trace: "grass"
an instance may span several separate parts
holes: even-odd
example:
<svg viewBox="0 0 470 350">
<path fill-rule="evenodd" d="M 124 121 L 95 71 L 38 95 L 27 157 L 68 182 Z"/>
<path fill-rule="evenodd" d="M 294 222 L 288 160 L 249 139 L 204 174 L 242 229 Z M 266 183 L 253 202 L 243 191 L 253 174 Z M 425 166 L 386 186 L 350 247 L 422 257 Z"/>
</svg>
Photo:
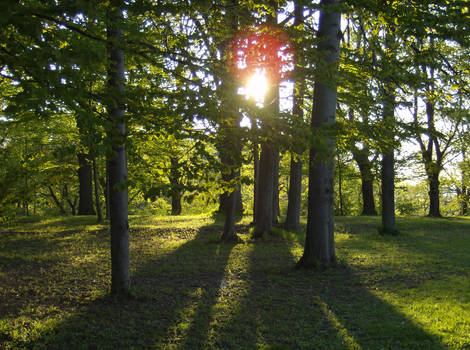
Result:
<svg viewBox="0 0 470 350">
<path fill-rule="evenodd" d="M 380 218 L 366 217 L 337 218 L 336 230 L 337 266 L 323 271 L 297 271 L 292 268 L 301 255 L 304 236 L 280 230 L 260 243 L 249 240 L 248 217 L 242 220 L 236 230 L 246 243 L 234 245 L 217 243 L 223 224 L 208 216 L 169 217 L 135 216 L 131 218 L 131 273 L 134 298 L 121 303 L 108 295 L 110 280 L 109 234 L 105 226 L 96 225 L 94 217 L 72 217 L 24 222 L 0 230 L 0 349 L 11 349 L 276 349 L 470 349 L 470 220 L 462 218 L 448 219 L 398 218 L 400 236 L 381 236 L 376 233 Z"/>
</svg>

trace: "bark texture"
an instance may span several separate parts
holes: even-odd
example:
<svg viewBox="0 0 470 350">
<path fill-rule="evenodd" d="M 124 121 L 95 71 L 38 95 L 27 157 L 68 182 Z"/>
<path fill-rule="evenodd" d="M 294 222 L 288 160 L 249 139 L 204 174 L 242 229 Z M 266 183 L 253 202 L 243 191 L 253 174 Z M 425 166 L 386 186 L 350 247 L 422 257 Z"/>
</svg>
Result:
<svg viewBox="0 0 470 350">
<path fill-rule="evenodd" d="M 275 151 L 268 143 L 264 142 L 261 146 L 261 151 L 259 165 L 259 176 L 255 225 L 254 238 L 262 238 L 265 233 L 269 233 L 272 229 L 272 216 L 273 212 L 272 208 L 273 200 L 273 176 Z"/>
<path fill-rule="evenodd" d="M 86 154 L 80 153 L 82 154 L 78 154 L 78 159 L 79 167 L 78 171 L 79 185 L 79 198 L 78 215 L 95 215 L 93 200 L 92 170 L 92 168 L 89 156 Z"/>
<path fill-rule="evenodd" d="M 180 171 L 180 165 L 177 157 L 170 157 L 170 161 L 171 167 L 169 176 L 169 180 L 171 185 L 171 215 L 180 215 L 182 211 L 182 189 L 183 187 L 181 183 L 181 179 L 182 175 Z"/>
<path fill-rule="evenodd" d="M 318 264 L 326 265 L 334 262 L 335 258 L 334 235 L 334 205 L 333 196 L 334 192 L 333 183 L 334 179 L 333 144 L 331 139 L 327 138 L 327 143 L 329 147 L 329 154 L 320 154 L 315 147 L 310 148 L 309 163 L 309 176 L 308 209 L 306 237 L 303 255 L 296 267 L 312 267 Z M 320 14 L 320 22 L 318 35 L 321 39 L 318 45 L 318 52 L 326 54 L 325 60 L 327 64 L 336 66 L 335 71 L 337 71 L 337 64 L 339 57 L 339 47 L 341 35 L 340 24 L 341 16 L 336 7 L 340 1 L 328 0 L 321 0 L 322 10 Z M 331 124 L 335 122 L 336 106 L 337 99 L 336 84 L 326 84 L 318 79 L 315 83 L 311 127 L 314 129 L 326 124 Z"/>
<path fill-rule="evenodd" d="M 272 215 L 272 219 L 273 225 L 275 225 L 279 224 L 280 209 L 279 200 L 279 169 L 280 157 L 279 150 L 275 148 L 274 152 L 273 173 L 272 172 L 273 180 L 273 199 L 272 208 L 273 212 Z"/>
<path fill-rule="evenodd" d="M 302 185 L 302 162 L 300 158 L 303 149 L 302 145 L 296 152 L 291 154 L 288 196 L 288 203 L 286 217 L 284 224 L 284 226 L 287 230 L 296 231 L 300 231 L 301 228 L 300 223 L 301 197 Z M 293 109 L 293 114 L 296 119 L 303 120 L 304 116 L 303 109 L 305 82 L 304 78 L 296 67 L 296 80 L 294 84 Z M 294 13 L 295 17 L 294 22 L 294 27 L 296 27 L 303 24 L 303 6 L 295 2 Z"/>
<path fill-rule="evenodd" d="M 253 145 L 253 153 L 254 161 L 253 159 L 254 173 L 253 195 L 253 224 L 256 225 L 257 210 L 259 190 L 259 146 L 256 142 Z"/>
<path fill-rule="evenodd" d="M 98 177 L 98 171 L 95 157 L 94 156 L 92 161 L 93 167 L 93 174 L 94 186 L 95 200 L 97 216 L 97 222 L 102 222 L 103 219 L 102 212 L 100 197 L 99 188 Z"/>
<path fill-rule="evenodd" d="M 353 150 L 353 157 L 357 164 L 359 168 L 361 176 L 361 190 L 363 202 L 363 207 L 361 215 L 370 215 L 374 216 L 378 214 L 377 213 L 375 206 L 374 192 L 373 187 L 373 182 L 372 163 L 369 159 L 370 150 L 366 147 L 362 149 L 357 149 L 357 148 Z"/>
<path fill-rule="evenodd" d="M 108 109 L 110 119 L 113 125 L 112 129 L 108 131 L 108 136 L 112 142 L 112 153 L 108 158 L 109 182 L 109 197 L 111 244 L 111 261 L 112 265 L 111 292 L 117 295 L 125 295 L 129 292 L 130 283 L 129 254 L 128 194 L 127 185 L 127 159 L 125 143 L 126 139 L 126 129 L 124 95 L 124 74 L 125 70 L 123 50 L 121 46 L 123 42 L 123 32 L 119 25 L 122 20 L 122 1 L 114 1 L 112 5 L 113 9 L 109 12 L 107 32 L 108 46 L 108 91 L 110 98 Z"/>
<path fill-rule="evenodd" d="M 383 118 L 386 129 L 386 139 L 389 140 L 382 156 L 381 179 L 382 203 L 382 233 L 396 234 L 397 232 L 396 226 L 395 205 L 395 163 L 393 143 L 394 133 L 394 119 L 395 103 L 394 92 L 386 88 L 382 90 L 383 100 Z"/>
</svg>

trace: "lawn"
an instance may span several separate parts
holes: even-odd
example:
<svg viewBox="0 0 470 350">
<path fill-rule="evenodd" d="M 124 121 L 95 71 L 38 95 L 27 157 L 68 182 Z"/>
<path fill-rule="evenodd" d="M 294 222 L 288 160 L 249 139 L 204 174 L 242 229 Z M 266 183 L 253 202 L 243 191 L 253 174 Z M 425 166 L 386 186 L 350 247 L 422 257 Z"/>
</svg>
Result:
<svg viewBox="0 0 470 350">
<path fill-rule="evenodd" d="M 337 218 L 336 231 L 337 266 L 326 270 L 298 271 L 293 268 L 302 253 L 303 236 L 281 232 L 258 243 L 249 239 L 248 217 L 238 223 L 237 229 L 244 242 L 240 244 L 219 244 L 217 240 L 221 233 L 221 223 L 208 216 L 169 217 L 131 216 L 131 269 L 133 298 L 121 303 L 109 296 L 110 274 L 109 234 L 106 226 L 96 225 L 94 217 L 71 217 L 24 221 L 14 226 L 0 228 L 0 349 L 11 349 L 257 349 L 470 349 L 470 219 L 398 218 L 400 236 L 381 236 L 376 233 L 381 218 L 363 217 Z"/>
</svg>

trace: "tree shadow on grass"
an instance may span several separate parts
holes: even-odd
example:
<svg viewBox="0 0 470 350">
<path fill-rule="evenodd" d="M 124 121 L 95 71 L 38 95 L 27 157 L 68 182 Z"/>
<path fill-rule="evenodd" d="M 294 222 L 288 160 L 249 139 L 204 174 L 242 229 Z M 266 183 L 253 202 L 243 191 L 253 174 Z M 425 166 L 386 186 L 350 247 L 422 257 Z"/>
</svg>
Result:
<svg viewBox="0 0 470 350">
<path fill-rule="evenodd" d="M 83 294 L 77 294 L 71 307 L 59 317 L 50 319 L 34 334 L 30 334 L 25 342 L 5 339 L 9 348 L 80 349 L 122 349 L 139 348 L 178 349 L 245 349 L 264 348 L 293 349 L 444 349 L 438 338 L 425 332 L 406 317 L 373 293 L 362 281 L 359 271 L 343 265 L 323 271 L 295 271 L 293 267 L 298 257 L 291 253 L 296 242 L 273 238 L 260 242 L 250 242 L 236 246 L 215 243 L 223 229 L 219 226 L 211 225 L 200 228 L 152 229 L 132 231 L 131 246 L 133 298 L 120 303 L 107 294 L 88 302 Z M 64 283 L 56 288 L 67 289 L 69 283 Z M 90 274 L 86 283 L 92 283 L 94 276 Z M 106 237 L 96 237 L 103 241 Z"/>
<path fill-rule="evenodd" d="M 23 345 L 27 348 L 68 349 L 119 349 L 142 348 L 171 348 L 189 339 L 188 347 L 196 348 L 209 328 L 210 316 L 208 311 L 216 299 L 230 254 L 235 245 L 217 243 L 221 230 L 220 226 L 211 225 L 196 229 L 192 228 L 141 230 L 131 231 L 131 265 L 135 267 L 131 273 L 133 298 L 123 301 L 116 301 L 112 296 L 106 295 L 77 307 L 69 318 L 47 327 L 35 338 Z M 164 244 L 166 249 L 159 249 Z M 197 328 L 192 327 L 197 323 Z"/>
<path fill-rule="evenodd" d="M 232 315 L 217 332 L 218 336 L 215 343 L 219 348 L 242 349 L 260 348 L 303 349 L 445 349 L 437 337 L 427 333 L 404 315 L 372 293 L 366 286 L 362 285 L 359 277 L 348 267 L 340 266 L 322 271 L 294 271 L 292 267 L 297 259 L 291 255 L 291 250 L 286 243 L 255 243 L 249 255 L 250 264 L 246 277 L 245 295 L 238 297 L 238 304 Z"/>
</svg>

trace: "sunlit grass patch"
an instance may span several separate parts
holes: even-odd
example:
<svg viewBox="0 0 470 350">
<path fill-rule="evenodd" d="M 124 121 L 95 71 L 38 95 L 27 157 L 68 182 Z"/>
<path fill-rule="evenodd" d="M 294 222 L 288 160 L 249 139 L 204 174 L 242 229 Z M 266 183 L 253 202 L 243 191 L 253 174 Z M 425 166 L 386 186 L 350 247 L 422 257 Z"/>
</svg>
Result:
<svg viewBox="0 0 470 350">
<path fill-rule="evenodd" d="M 276 230 L 274 235 L 260 241 L 251 240 L 247 224 L 252 220 L 247 216 L 237 223 L 237 232 L 245 242 L 241 244 L 219 244 L 223 221 L 210 216 L 163 217 L 134 215 L 130 220 L 131 275 L 134 298 L 121 303 L 108 295 L 110 279 L 109 232 L 106 225 L 97 225 L 94 217 L 74 218 L 59 218 L 27 222 L 7 229 L 11 232 L 0 235 L 0 348 L 10 349 L 33 348 L 55 349 L 74 348 L 126 349 L 133 348 L 192 349 L 204 348 L 225 349 L 280 348 L 305 349 L 467 349 L 470 345 L 469 243 L 470 221 L 465 219 L 398 218 L 401 235 L 394 237 L 377 235 L 380 217 L 337 218 L 336 235 L 337 266 L 322 271 L 296 271 L 293 267 L 302 254 L 305 234 Z"/>
</svg>

